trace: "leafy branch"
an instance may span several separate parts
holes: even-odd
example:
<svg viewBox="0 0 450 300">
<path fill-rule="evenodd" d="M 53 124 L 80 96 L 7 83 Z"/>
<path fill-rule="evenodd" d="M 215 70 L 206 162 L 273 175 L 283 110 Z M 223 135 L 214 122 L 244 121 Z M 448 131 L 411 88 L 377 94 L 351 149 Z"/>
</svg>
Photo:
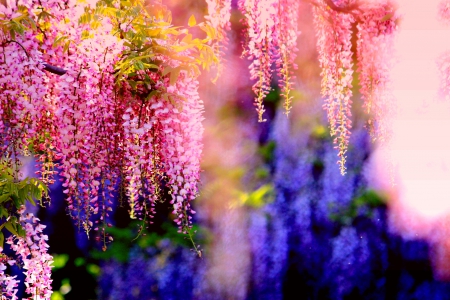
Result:
<svg viewBox="0 0 450 300">
<path fill-rule="evenodd" d="M 0 161 L 0 247 L 3 247 L 4 239 L 4 235 L 2 231 L 5 228 L 12 234 L 16 236 L 25 237 L 25 231 L 19 221 L 20 217 L 17 211 L 29 201 L 32 205 L 36 205 L 35 200 L 40 201 L 40 205 L 42 205 L 42 198 L 48 196 L 48 187 L 40 180 L 33 178 L 26 178 L 20 181 L 16 181 L 14 178 L 14 170 L 4 161 Z"/>
</svg>

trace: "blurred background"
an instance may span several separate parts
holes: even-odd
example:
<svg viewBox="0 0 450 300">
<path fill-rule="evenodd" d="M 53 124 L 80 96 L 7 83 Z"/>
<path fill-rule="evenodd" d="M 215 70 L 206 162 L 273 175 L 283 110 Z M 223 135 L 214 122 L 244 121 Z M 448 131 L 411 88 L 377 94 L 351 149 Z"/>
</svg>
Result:
<svg viewBox="0 0 450 300">
<path fill-rule="evenodd" d="M 110 232 L 115 239 L 103 253 L 97 243 L 78 230 L 66 214 L 63 194 L 59 181 L 52 187 L 50 208 L 39 210 L 38 216 L 47 227 L 46 232 L 49 236 L 50 251 L 54 256 L 53 283 L 53 300 L 68 299 L 204 299 L 209 300 L 274 299 L 450 299 L 450 284 L 437 278 L 433 269 L 433 245 L 412 235 L 406 239 L 390 229 L 388 220 L 389 206 L 388 198 L 371 181 L 372 157 L 375 150 L 364 127 L 366 117 L 362 112 L 358 92 L 358 77 L 354 83 L 353 129 L 348 154 L 348 173 L 341 177 L 337 162 L 337 153 L 330 138 L 320 95 L 320 71 L 317 57 L 311 7 L 303 1 L 300 7 L 297 65 L 293 107 L 288 119 L 284 113 L 276 83 L 265 101 L 267 122 L 258 124 L 248 72 L 249 61 L 241 58 L 242 16 L 233 0 L 232 24 L 224 60 L 224 71 L 215 85 L 211 81 L 215 72 L 202 74 L 200 93 L 205 105 L 203 170 L 199 198 L 194 201 L 196 241 L 203 250 L 201 259 L 192 249 L 192 244 L 177 232 L 168 201 L 158 204 L 154 224 L 138 239 L 138 224 L 130 221 L 126 206 L 117 208 Z M 206 2 L 196 0 L 167 0 L 162 3 L 172 10 L 174 25 L 185 26 L 192 13 L 200 23 L 207 12 Z"/>
</svg>

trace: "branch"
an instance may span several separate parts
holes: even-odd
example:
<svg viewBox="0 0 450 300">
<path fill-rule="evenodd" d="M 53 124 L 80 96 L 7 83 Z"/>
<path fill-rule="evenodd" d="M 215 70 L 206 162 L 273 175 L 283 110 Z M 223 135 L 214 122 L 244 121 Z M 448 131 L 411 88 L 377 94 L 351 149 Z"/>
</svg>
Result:
<svg viewBox="0 0 450 300">
<path fill-rule="evenodd" d="M 325 3 L 332 9 L 338 12 L 349 13 L 350 13 L 354 10 L 358 8 L 358 5 L 355 3 L 352 4 L 347 6 L 343 7 L 336 6 L 332 0 L 324 0 Z"/>
<path fill-rule="evenodd" d="M 59 75 L 63 75 L 68 71 L 61 68 L 53 66 L 47 63 L 43 63 L 44 67 L 44 71 L 45 70 L 54 74 Z"/>
<path fill-rule="evenodd" d="M 340 7 L 336 5 L 333 1 L 334 0 L 323 0 L 326 5 L 331 9 L 337 12 L 344 13 L 351 13 L 355 10 L 358 9 L 358 4 L 354 3 L 350 5 L 344 7 Z M 318 7 L 320 6 L 317 2 L 313 0 L 312 0 L 307 1 L 314 5 Z"/>
</svg>

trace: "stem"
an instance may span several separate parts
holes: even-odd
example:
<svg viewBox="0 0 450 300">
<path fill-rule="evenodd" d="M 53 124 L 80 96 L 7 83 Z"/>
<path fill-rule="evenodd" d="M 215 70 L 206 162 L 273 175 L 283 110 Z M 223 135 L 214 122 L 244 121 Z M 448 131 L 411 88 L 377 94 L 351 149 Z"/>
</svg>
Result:
<svg viewBox="0 0 450 300">
<path fill-rule="evenodd" d="M 14 40 L 7 40 L 9 41 L 5 41 L 4 44 L 7 43 L 9 43 L 13 42 L 19 45 L 23 50 L 26 54 L 28 59 L 30 58 L 30 57 L 27 51 L 23 46 L 22 44 Z"/>
<path fill-rule="evenodd" d="M 191 232 L 192 228 L 187 230 L 186 230 L 188 234 L 188 236 L 194 248 L 194 250 L 201 259 L 202 257 L 202 252 L 196 245 L 193 239 Z"/>
</svg>

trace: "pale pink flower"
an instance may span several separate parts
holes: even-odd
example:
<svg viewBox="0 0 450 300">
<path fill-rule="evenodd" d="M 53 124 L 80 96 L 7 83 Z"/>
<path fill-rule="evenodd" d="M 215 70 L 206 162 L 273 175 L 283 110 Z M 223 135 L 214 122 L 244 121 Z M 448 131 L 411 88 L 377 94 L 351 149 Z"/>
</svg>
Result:
<svg viewBox="0 0 450 300">
<path fill-rule="evenodd" d="M 353 70 L 353 66 L 351 46 L 351 38 L 352 34 L 351 27 L 354 20 L 353 14 L 341 13 L 331 9 L 327 5 L 323 0 L 319 0 L 317 6 L 313 7 L 314 18 L 314 22 L 317 32 L 317 45 L 319 56 L 319 62 L 322 69 L 322 94 L 325 98 L 325 103 L 323 106 L 327 113 L 331 136 L 336 136 L 334 140 L 340 159 L 338 162 L 342 174 L 346 174 L 346 154 L 349 141 L 351 125 L 351 105 Z"/>
</svg>

